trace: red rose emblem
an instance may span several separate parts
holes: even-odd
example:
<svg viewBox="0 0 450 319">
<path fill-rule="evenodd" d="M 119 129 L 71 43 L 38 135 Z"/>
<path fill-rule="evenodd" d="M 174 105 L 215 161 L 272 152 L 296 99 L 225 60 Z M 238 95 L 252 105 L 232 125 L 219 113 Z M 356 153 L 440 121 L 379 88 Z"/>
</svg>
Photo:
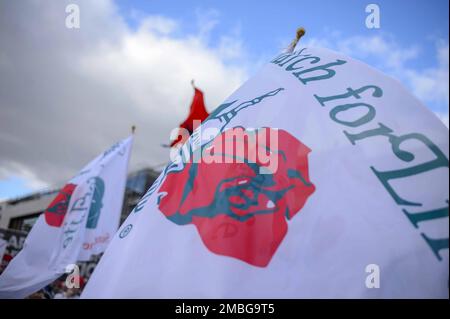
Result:
<svg viewBox="0 0 450 319">
<path fill-rule="evenodd" d="M 62 224 L 69 205 L 70 199 L 76 187 L 76 184 L 66 184 L 59 192 L 52 202 L 50 204 L 44 213 L 45 219 L 48 225 L 56 227 L 60 227 Z"/>
<path fill-rule="evenodd" d="M 182 171 L 168 173 L 159 191 L 159 208 L 166 217 L 178 225 L 195 224 L 203 242 L 208 249 L 217 254 L 236 258 L 255 266 L 266 267 L 288 231 L 287 221 L 297 214 L 315 189 L 314 185 L 309 180 L 307 155 L 311 150 L 286 131 L 264 128 L 251 132 L 238 127 L 224 132 L 203 149 L 203 160 L 198 163 L 186 163 Z M 276 134 L 276 139 L 272 140 L 270 134 Z"/>
</svg>

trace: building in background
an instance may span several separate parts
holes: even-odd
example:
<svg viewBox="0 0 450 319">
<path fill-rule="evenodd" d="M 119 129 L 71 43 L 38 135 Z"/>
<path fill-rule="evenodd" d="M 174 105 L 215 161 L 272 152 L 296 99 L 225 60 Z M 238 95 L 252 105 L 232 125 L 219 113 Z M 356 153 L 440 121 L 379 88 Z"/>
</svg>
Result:
<svg viewBox="0 0 450 319">
<path fill-rule="evenodd" d="M 147 169 L 142 169 L 130 174 L 127 179 L 126 187 L 125 191 L 124 202 L 122 209 L 120 224 L 124 221 L 129 214 L 134 208 L 144 194 L 150 187 L 157 178 L 159 176 L 160 172 L 150 168 L 145 168 Z"/>
</svg>

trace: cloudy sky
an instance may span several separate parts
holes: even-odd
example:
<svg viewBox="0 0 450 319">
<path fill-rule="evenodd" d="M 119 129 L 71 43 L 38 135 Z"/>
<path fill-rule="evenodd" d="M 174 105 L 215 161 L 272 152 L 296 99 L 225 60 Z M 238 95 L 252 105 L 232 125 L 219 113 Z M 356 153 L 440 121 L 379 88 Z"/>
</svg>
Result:
<svg viewBox="0 0 450 319">
<path fill-rule="evenodd" d="M 367 29 L 365 23 L 367 1 L 346 0 L 340 1 L 248 1 L 97 0 L 43 1 L 35 0 L 0 0 L 0 199 L 20 196 L 35 190 L 60 186 L 90 160 L 114 142 L 128 135 L 132 124 L 138 126 L 130 170 L 148 166 L 158 167 L 168 160 L 168 150 L 159 146 L 168 141 L 169 132 L 185 118 L 193 92 L 189 83 L 192 78 L 205 93 L 207 108 L 211 111 L 260 67 L 290 42 L 297 26 L 303 25 L 308 32 L 301 44 L 327 47 L 360 59 L 398 79 L 448 126 L 449 120 L 449 84 L 448 1 L 406 1 L 402 0 L 376 1 L 380 8 L 381 25 L 380 29 Z M 67 4 L 77 4 L 80 9 L 80 29 L 68 29 L 65 25 Z"/>
</svg>

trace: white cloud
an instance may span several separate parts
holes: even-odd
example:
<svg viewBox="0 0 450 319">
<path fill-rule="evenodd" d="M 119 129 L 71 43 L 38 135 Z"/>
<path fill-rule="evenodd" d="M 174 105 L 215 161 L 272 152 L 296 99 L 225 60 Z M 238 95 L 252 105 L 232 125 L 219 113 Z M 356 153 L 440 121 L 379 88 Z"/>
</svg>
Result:
<svg viewBox="0 0 450 319">
<path fill-rule="evenodd" d="M 341 40 L 338 44 L 338 48 L 341 52 L 361 58 L 375 57 L 381 60 L 379 61 L 382 67 L 394 70 L 399 70 L 403 68 L 406 62 L 417 57 L 418 53 L 418 49 L 414 47 L 406 48 L 400 47 L 394 40 L 380 36 L 374 36 L 368 37 L 356 36 Z"/>
<path fill-rule="evenodd" d="M 418 97 L 426 101 L 440 102 L 449 104 L 449 44 L 441 41 L 437 45 L 437 66 L 432 68 L 428 68 L 419 72 L 415 70 L 407 70 L 407 76 L 408 76 L 415 93 Z"/>
<path fill-rule="evenodd" d="M 339 32 L 335 32 L 328 38 L 314 39 L 316 38 L 309 39 L 303 42 L 307 46 L 320 46 L 327 47 L 348 55 L 365 61 L 377 68 L 396 78 L 400 81 L 417 97 L 426 105 L 430 106 L 448 128 L 449 108 L 449 45 L 448 41 L 440 40 L 436 42 L 436 53 L 434 58 L 436 62 L 434 67 L 422 69 L 416 69 L 409 66 L 409 63 L 420 57 L 420 49 L 415 46 L 405 48 L 398 44 L 392 36 L 386 35 L 382 36 L 378 35 L 365 37 L 361 36 L 344 37 Z"/>
<path fill-rule="evenodd" d="M 17 163 L 10 163 L 0 168 L 0 175 L 7 179 L 12 177 L 19 176 L 23 179 L 26 187 L 32 190 L 39 190 L 49 188 L 49 184 L 37 177 L 37 175 L 29 168 Z"/>
<path fill-rule="evenodd" d="M 161 16 L 145 16 L 140 22 L 140 29 L 146 32 L 159 34 L 160 35 L 168 35 L 173 32 L 179 27 L 178 23 L 174 20 Z"/>
<path fill-rule="evenodd" d="M 168 150 L 160 147 L 160 143 L 168 143 L 169 131 L 186 117 L 193 93 L 189 83 L 192 77 L 204 92 L 207 108 L 211 111 L 245 80 L 247 71 L 242 65 L 243 51 L 238 33 L 226 34 L 221 41 L 209 44 L 207 35 L 219 21 L 219 14 L 214 12 L 198 23 L 203 27 L 192 34 L 181 37 L 178 31 L 183 28 L 181 22 L 161 16 L 144 16 L 139 13 L 138 27 L 132 30 L 123 20 L 111 0 L 81 1 L 0 1 L 0 78 L 0 146 L 2 150 L 0 157 L 0 179 L 8 177 L 11 172 L 32 182 L 34 187 L 59 185 L 68 179 L 87 162 L 115 141 L 128 135 L 132 123 L 138 125 L 131 163 L 132 169 L 148 165 L 155 165 L 168 161 Z M 69 3 L 76 3 L 80 5 L 81 29 L 65 29 L 65 6 Z"/>
<path fill-rule="evenodd" d="M 220 12 L 214 9 L 208 9 L 206 10 L 198 8 L 196 10 L 196 14 L 197 22 L 196 20 L 198 31 L 198 37 L 202 39 L 203 41 L 208 42 L 212 30 L 219 24 L 220 18 Z"/>
</svg>

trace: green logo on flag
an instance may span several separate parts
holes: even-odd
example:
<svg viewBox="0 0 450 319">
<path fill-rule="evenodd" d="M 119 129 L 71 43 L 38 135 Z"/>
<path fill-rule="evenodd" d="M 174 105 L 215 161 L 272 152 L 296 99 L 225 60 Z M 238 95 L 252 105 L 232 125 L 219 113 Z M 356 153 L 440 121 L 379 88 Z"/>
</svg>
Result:
<svg viewBox="0 0 450 319">
<path fill-rule="evenodd" d="M 98 177 L 91 178 L 94 182 L 94 188 L 90 208 L 86 226 L 89 229 L 96 229 L 101 210 L 103 206 L 102 200 L 104 195 L 105 187 L 104 181 Z"/>
</svg>

